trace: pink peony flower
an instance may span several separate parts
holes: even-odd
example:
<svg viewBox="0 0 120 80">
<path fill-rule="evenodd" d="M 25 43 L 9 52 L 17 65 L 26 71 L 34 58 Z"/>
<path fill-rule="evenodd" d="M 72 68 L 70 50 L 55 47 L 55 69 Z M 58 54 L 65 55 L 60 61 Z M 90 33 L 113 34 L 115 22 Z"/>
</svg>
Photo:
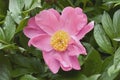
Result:
<svg viewBox="0 0 120 80">
<path fill-rule="evenodd" d="M 85 35 L 85 34 L 92 30 L 94 26 L 94 22 L 93 21 L 87 24 L 87 18 L 85 14 L 83 13 L 81 8 L 77 8 L 67 7 L 62 11 L 61 16 L 56 10 L 52 9 L 44 10 L 42 11 L 34 17 L 33 17 L 29 20 L 28 24 L 24 29 L 24 34 L 30 39 L 28 43 L 29 46 L 32 45 L 37 48 L 41 50 L 43 54 L 43 57 L 50 70 L 54 73 L 57 73 L 60 68 L 61 67 L 64 71 L 68 71 L 72 69 L 79 70 L 80 70 L 80 66 L 79 62 L 77 58 L 80 54 L 87 55 L 86 50 L 82 44 L 78 41 L 81 40 Z"/>
</svg>

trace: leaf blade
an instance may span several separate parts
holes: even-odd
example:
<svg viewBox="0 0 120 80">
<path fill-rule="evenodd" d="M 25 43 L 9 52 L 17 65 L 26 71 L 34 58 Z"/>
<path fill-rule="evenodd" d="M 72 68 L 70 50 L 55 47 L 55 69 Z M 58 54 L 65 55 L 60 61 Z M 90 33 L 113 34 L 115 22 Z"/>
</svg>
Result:
<svg viewBox="0 0 120 80">
<path fill-rule="evenodd" d="M 114 50 L 111 43 L 109 38 L 104 31 L 101 25 L 99 24 L 97 24 L 94 29 L 94 36 L 97 43 L 100 47 L 101 49 L 110 54 L 111 54 L 115 51 Z"/>
</svg>

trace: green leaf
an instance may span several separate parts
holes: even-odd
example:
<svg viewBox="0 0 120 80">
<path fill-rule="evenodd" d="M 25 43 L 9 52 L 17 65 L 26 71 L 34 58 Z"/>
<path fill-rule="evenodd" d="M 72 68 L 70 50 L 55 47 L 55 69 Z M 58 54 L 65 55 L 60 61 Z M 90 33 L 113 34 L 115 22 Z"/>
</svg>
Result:
<svg viewBox="0 0 120 80">
<path fill-rule="evenodd" d="M 11 68 L 11 66 L 7 57 L 6 57 L 2 54 L 0 54 L 0 80 L 11 80 L 10 72 Z"/>
<path fill-rule="evenodd" d="M 98 15 L 92 18 L 92 19 L 98 23 L 102 22 L 101 21 L 102 15 Z"/>
<path fill-rule="evenodd" d="M 28 15 L 28 11 L 29 12 L 35 8 L 38 7 L 40 8 L 41 6 L 41 0 L 10 0 L 9 5 L 9 9 L 11 13 L 11 15 L 14 20 L 18 25 L 24 17 L 23 17 L 22 13 L 25 13 L 23 14 Z M 25 9 L 24 10 L 24 8 L 25 8 Z"/>
<path fill-rule="evenodd" d="M 30 0 L 27 1 L 27 0 L 26 1 L 24 0 L 26 8 L 25 7 L 25 11 L 22 12 L 25 14 L 38 7 L 39 8 L 41 8 L 41 0 L 32 0 L 32 2 L 30 2 Z M 29 2 L 29 3 L 28 4 L 28 2 Z M 28 7 L 29 7 L 29 8 L 28 9 Z"/>
<path fill-rule="evenodd" d="M 110 54 L 111 54 L 115 51 L 114 50 L 113 48 L 110 40 L 104 31 L 101 25 L 99 24 L 97 24 L 94 29 L 94 36 L 97 43 L 100 47 L 101 49 Z"/>
<path fill-rule="evenodd" d="M 105 11 L 102 17 L 102 24 L 105 31 L 108 36 L 112 39 L 115 37 L 116 37 L 115 31 L 115 27 L 114 29 L 112 21 L 108 13 L 106 12 Z"/>
<path fill-rule="evenodd" d="M 14 13 L 15 14 L 20 14 L 22 9 L 24 6 L 24 0 L 9 0 L 9 8 L 10 12 Z"/>
<path fill-rule="evenodd" d="M 4 30 L 7 43 L 8 41 L 9 43 L 14 36 L 16 28 L 15 23 L 14 23 L 10 13 L 9 11 L 8 13 L 5 20 L 4 25 Z"/>
<path fill-rule="evenodd" d="M 29 18 L 26 18 L 22 20 L 21 21 L 18 26 L 16 30 L 16 33 L 20 32 L 22 29 L 23 31 L 23 29 L 27 23 L 27 19 Z"/>
<path fill-rule="evenodd" d="M 118 74 L 118 73 L 115 74 L 111 76 L 109 76 L 107 70 L 101 74 L 103 76 L 99 76 L 101 77 L 97 80 L 114 80 L 115 78 Z"/>
<path fill-rule="evenodd" d="M 34 73 L 40 73 L 44 72 L 44 68 L 42 66 L 44 65 L 41 65 L 41 63 L 39 59 L 38 58 L 28 57 L 23 56 L 18 54 L 13 54 L 15 55 L 11 55 L 10 58 L 12 63 L 16 64 L 17 67 L 12 71 L 12 75 L 13 77 L 17 77 L 27 73 L 33 74 Z"/>
<path fill-rule="evenodd" d="M 9 9 L 11 13 L 11 15 L 15 22 L 18 23 L 21 21 L 22 17 L 20 14 L 21 14 L 21 10 L 23 9 L 24 5 L 24 0 L 9 0 Z"/>
<path fill-rule="evenodd" d="M 120 76 L 120 72 L 118 75 L 117 73 L 117 77 L 113 80 L 119 80 Z"/>
<path fill-rule="evenodd" d="M 15 54 L 17 55 L 11 55 L 11 58 L 10 56 L 12 63 L 13 61 L 13 63 L 25 68 L 31 68 L 31 64 L 32 64 L 30 59 L 27 57 L 25 57 L 21 55 Z"/>
<path fill-rule="evenodd" d="M 115 2 L 117 3 L 114 5 L 115 7 L 119 5 L 120 5 L 120 1 L 119 0 Z"/>
<path fill-rule="evenodd" d="M 31 7 L 33 0 L 24 0 L 25 6 L 25 10 L 27 10 Z"/>
<path fill-rule="evenodd" d="M 82 68 L 81 72 L 87 76 L 91 76 L 93 74 L 99 74 L 101 70 L 102 64 L 102 62 L 99 52 L 93 48 L 90 44 L 86 43 L 84 43 L 85 47 L 87 48 L 88 54 L 82 67 Z"/>
<path fill-rule="evenodd" d="M 111 65 L 112 65 L 113 61 L 113 56 L 109 56 L 111 57 L 108 57 L 105 59 L 103 65 L 102 63 L 102 68 L 101 75 L 98 80 L 114 80 L 114 79 L 118 74 L 119 73 L 114 74 L 110 76 L 109 77 L 108 70 Z"/>
<path fill-rule="evenodd" d="M 120 37 L 116 38 L 115 38 L 112 40 L 119 41 L 120 41 Z"/>
<path fill-rule="evenodd" d="M 86 75 L 80 75 L 79 80 L 98 80 L 98 79 L 100 75 L 101 74 L 96 74 L 89 77 L 84 76 Z"/>
<path fill-rule="evenodd" d="M 16 78 L 17 77 L 27 74 L 33 74 L 35 71 L 31 69 L 27 68 L 17 67 L 16 69 L 12 70 L 12 77 Z"/>
<path fill-rule="evenodd" d="M 19 55 L 13 55 L 15 56 L 11 57 L 12 61 L 11 59 L 12 63 L 16 64 L 16 68 L 13 70 L 12 71 L 12 77 L 18 77 L 29 73 L 30 74 L 36 73 L 35 74 L 44 72 L 44 68 L 41 66 L 43 66 L 40 61 L 39 59 L 34 58 L 26 57 Z M 15 61 L 14 62 L 14 60 L 15 60 Z"/>
<path fill-rule="evenodd" d="M 114 64 L 117 66 L 120 62 L 120 46 L 116 51 L 114 57 Z"/>
<path fill-rule="evenodd" d="M 33 9 L 37 7 L 39 7 L 40 9 L 41 5 L 41 0 L 33 0 L 33 3 L 30 9 L 32 10 Z"/>
<path fill-rule="evenodd" d="M 22 47 L 26 49 L 31 48 L 31 47 L 28 46 L 28 40 L 29 40 L 23 33 L 19 33 L 19 39 L 20 37 L 19 41 Z M 34 49 L 30 49 L 32 50 Z"/>
<path fill-rule="evenodd" d="M 109 65 L 110 67 L 113 59 L 113 56 L 111 56 L 106 58 L 105 59 L 102 65 L 101 72 L 104 72 Z"/>
<path fill-rule="evenodd" d="M 5 40 L 5 35 L 2 28 L 0 26 L 0 40 Z"/>
<path fill-rule="evenodd" d="M 87 77 L 86 76 L 82 74 L 82 75 L 79 76 L 79 80 L 87 80 Z"/>
<path fill-rule="evenodd" d="M 10 73 L 6 66 L 5 67 L 2 63 L 0 66 L 0 80 L 10 80 Z"/>
<path fill-rule="evenodd" d="M 110 76 L 119 72 L 120 72 L 120 46 L 116 51 L 114 57 L 114 61 L 112 66 L 108 69 L 108 73 Z"/>
<path fill-rule="evenodd" d="M 0 50 L 6 48 L 13 46 L 13 44 L 4 44 L 0 43 Z"/>
<path fill-rule="evenodd" d="M 1 52 L 0 55 L 0 62 L 1 66 L 2 64 L 8 68 L 10 71 L 11 69 L 11 63 L 10 63 L 8 55 L 6 55 Z"/>
<path fill-rule="evenodd" d="M 99 76 L 101 75 L 99 74 L 95 74 L 97 75 L 93 75 L 88 78 L 88 80 L 98 80 Z"/>
<path fill-rule="evenodd" d="M 25 75 L 21 77 L 20 80 L 39 80 L 31 75 Z"/>
<path fill-rule="evenodd" d="M 120 9 L 118 10 L 114 13 L 113 20 L 113 25 L 115 29 L 115 33 L 117 33 L 115 35 L 117 36 L 115 37 L 120 37 Z"/>
<path fill-rule="evenodd" d="M 115 65 L 111 65 L 113 66 L 109 67 L 108 72 L 109 77 L 110 76 L 118 72 L 120 70 L 118 69 L 114 69 L 116 68 Z"/>
<path fill-rule="evenodd" d="M 120 6 L 120 0 L 105 0 L 103 1 L 107 3 L 105 4 L 114 4 L 114 7 L 118 6 L 119 4 Z"/>
<path fill-rule="evenodd" d="M 21 15 L 16 13 L 17 14 L 13 13 L 11 15 L 14 21 L 18 24 L 19 24 L 22 19 L 22 16 Z"/>
</svg>

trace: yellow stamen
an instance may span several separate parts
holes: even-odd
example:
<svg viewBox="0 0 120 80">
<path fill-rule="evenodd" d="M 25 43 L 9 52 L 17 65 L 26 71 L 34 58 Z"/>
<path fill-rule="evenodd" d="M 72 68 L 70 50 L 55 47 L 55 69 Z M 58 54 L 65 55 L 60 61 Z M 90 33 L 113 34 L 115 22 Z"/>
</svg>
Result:
<svg viewBox="0 0 120 80">
<path fill-rule="evenodd" d="M 69 41 L 70 41 L 70 37 L 67 32 L 63 31 L 64 30 L 60 30 L 56 32 L 55 32 L 53 36 L 52 35 L 50 43 L 53 48 L 57 51 L 65 51 L 67 49 Z"/>
</svg>

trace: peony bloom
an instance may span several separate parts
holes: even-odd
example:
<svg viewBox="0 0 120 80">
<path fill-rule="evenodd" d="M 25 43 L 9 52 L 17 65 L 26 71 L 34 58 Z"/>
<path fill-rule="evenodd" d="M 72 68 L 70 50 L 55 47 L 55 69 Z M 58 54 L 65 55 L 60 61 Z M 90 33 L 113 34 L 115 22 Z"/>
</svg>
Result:
<svg viewBox="0 0 120 80">
<path fill-rule="evenodd" d="M 87 24 L 87 18 L 85 14 L 83 13 L 81 8 L 77 8 L 67 7 L 62 11 L 61 16 L 56 10 L 52 9 L 44 10 L 42 11 L 34 17 L 33 17 L 28 21 L 28 25 L 24 28 L 24 34 L 30 39 L 28 43 L 29 46 L 32 45 L 42 51 L 44 60 L 46 64 L 47 64 L 49 68 L 53 73 L 57 73 L 60 68 L 61 67 L 64 71 L 68 71 L 72 69 L 79 70 L 80 70 L 80 66 L 79 62 L 77 58 L 80 54 L 87 55 L 86 50 L 82 44 L 78 41 L 81 40 L 85 35 L 85 34 L 92 30 L 94 26 L 94 22 L 93 21 Z"/>
</svg>

